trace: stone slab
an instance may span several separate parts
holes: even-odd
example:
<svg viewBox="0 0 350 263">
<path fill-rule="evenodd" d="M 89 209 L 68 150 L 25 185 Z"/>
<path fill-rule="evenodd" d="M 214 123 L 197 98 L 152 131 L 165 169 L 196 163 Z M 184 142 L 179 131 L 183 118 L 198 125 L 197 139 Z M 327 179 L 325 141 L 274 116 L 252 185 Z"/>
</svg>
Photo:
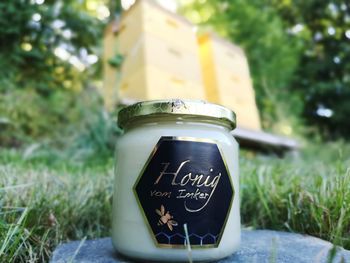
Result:
<svg viewBox="0 0 350 263">
<path fill-rule="evenodd" d="M 284 263 L 296 262 L 303 263 L 316 262 L 318 263 L 329 262 L 328 255 L 329 251 L 333 248 L 332 244 L 326 241 L 313 237 L 305 235 L 267 230 L 242 230 L 242 241 L 240 250 L 229 257 L 218 261 L 221 263 L 231 263 L 235 262 L 240 263 L 252 262 L 263 263 L 277 262 Z M 131 262 L 115 253 L 110 238 L 102 238 L 100 239 L 81 241 L 75 241 L 58 246 L 54 252 L 50 263 L 65 263 L 69 262 L 86 263 L 110 263 Z M 333 262 L 350 262 L 350 251 L 342 248 L 337 248 L 337 252 Z"/>
</svg>

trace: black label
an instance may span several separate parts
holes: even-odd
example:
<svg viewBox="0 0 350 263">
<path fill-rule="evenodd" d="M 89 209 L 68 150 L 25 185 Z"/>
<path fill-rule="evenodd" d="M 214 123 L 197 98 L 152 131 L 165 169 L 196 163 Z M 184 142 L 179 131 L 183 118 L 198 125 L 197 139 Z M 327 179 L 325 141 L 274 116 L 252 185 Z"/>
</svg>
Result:
<svg viewBox="0 0 350 263">
<path fill-rule="evenodd" d="M 155 241 L 158 246 L 186 247 L 188 237 L 191 245 L 195 247 L 206 246 L 218 247 L 230 209 L 234 193 L 229 174 L 221 153 L 216 143 L 206 140 L 191 138 L 162 137 L 156 146 L 134 187 L 135 193 Z M 187 226 L 187 237 L 184 224 Z"/>
</svg>

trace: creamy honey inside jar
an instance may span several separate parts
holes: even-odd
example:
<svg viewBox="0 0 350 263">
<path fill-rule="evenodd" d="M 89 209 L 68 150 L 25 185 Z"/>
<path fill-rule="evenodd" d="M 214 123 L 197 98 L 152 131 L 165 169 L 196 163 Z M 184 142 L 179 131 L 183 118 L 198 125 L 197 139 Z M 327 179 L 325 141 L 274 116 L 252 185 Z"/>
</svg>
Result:
<svg viewBox="0 0 350 263">
<path fill-rule="evenodd" d="M 222 106 L 195 100 L 160 100 L 140 102 L 122 109 L 118 116 L 118 124 L 124 131 L 116 146 L 115 190 L 113 200 L 112 237 L 113 245 L 119 253 L 131 258 L 148 261 L 188 261 L 189 256 L 195 261 L 209 261 L 227 257 L 238 249 L 240 241 L 239 180 L 238 157 L 238 144 L 229 132 L 235 128 L 236 120 L 234 112 Z"/>
</svg>

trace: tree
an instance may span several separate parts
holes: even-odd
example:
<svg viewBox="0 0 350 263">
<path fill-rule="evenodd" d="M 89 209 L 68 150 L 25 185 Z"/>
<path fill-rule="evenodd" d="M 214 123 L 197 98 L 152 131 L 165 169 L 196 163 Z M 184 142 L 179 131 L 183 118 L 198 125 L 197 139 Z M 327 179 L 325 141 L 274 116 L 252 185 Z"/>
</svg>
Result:
<svg viewBox="0 0 350 263">
<path fill-rule="evenodd" d="M 294 33 L 295 38 L 303 39 L 305 46 L 303 55 L 293 82 L 293 90 L 299 93 L 301 97 L 305 99 L 303 110 L 303 116 L 309 124 L 316 125 L 322 132 L 325 137 L 330 139 L 342 136 L 350 139 L 350 126 L 348 123 L 348 116 L 350 116 L 350 25 L 350 4 L 346 1 L 333 1 L 329 0 L 321 1 L 314 0 L 308 1 L 279 1 L 275 0 L 273 4 L 289 27 Z"/>
<path fill-rule="evenodd" d="M 19 88 L 31 88 L 43 95 L 49 95 L 55 89 L 65 89 L 79 88 L 82 81 L 88 77 L 91 72 L 90 68 L 82 73 L 94 57 L 95 63 L 97 58 L 93 56 L 100 41 L 103 26 L 103 22 L 89 14 L 86 5 L 88 1 L 31 1 L 13 0 L 13 1 L 0 2 L 0 91 L 7 90 L 12 83 Z"/>
<path fill-rule="evenodd" d="M 78 90 L 85 88 L 99 76 L 99 65 L 98 57 L 103 27 L 108 19 L 109 11 L 106 3 L 102 0 L 86 0 L 82 1 L 68 0 L 15 0 L 0 2 L 0 132 L 0 145 L 11 146 L 19 146 L 33 139 L 42 142 L 47 138 L 56 135 L 62 136 L 62 131 L 71 124 L 75 124 L 76 129 L 82 121 L 85 111 L 95 107 L 98 97 L 94 92 L 86 91 L 89 97 L 95 96 L 84 103 L 84 94 L 78 94 Z"/>
</svg>

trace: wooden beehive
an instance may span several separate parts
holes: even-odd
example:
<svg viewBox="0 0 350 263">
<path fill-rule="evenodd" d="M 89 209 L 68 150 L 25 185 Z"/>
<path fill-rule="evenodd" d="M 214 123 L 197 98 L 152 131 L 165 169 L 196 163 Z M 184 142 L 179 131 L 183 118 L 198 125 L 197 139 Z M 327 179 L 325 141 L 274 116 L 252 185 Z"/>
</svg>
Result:
<svg viewBox="0 0 350 263">
<path fill-rule="evenodd" d="M 211 102 L 220 104 L 229 108 L 235 111 L 237 115 L 237 122 L 240 127 L 257 130 L 261 130 L 261 125 L 258 111 L 255 100 L 255 94 L 250 76 L 248 63 L 245 55 L 242 49 L 212 34 L 207 33 L 198 37 L 200 58 L 206 96 L 206 99 Z"/>
<path fill-rule="evenodd" d="M 172 43 L 182 49 L 191 52 L 196 52 L 197 47 L 196 36 L 193 30 L 193 25 L 184 18 L 165 9 L 160 6 L 153 0 L 138 0 L 131 8 L 123 13 L 121 19 L 118 31 L 119 48 L 121 53 L 127 52 L 138 40 L 143 33 L 149 33 L 167 42 Z"/>
<path fill-rule="evenodd" d="M 103 67 L 104 71 L 103 80 L 103 86 L 102 93 L 104 100 L 106 108 L 110 110 L 113 106 L 118 96 L 116 87 L 117 79 L 117 72 L 116 68 L 112 67 L 109 62 L 110 59 L 114 57 L 117 52 L 115 30 L 116 32 L 116 22 L 111 22 L 106 28 L 104 33 L 103 50 Z"/>
<path fill-rule="evenodd" d="M 121 78 L 119 84 L 119 95 L 120 99 L 131 100 L 144 100 L 174 98 L 203 99 L 205 98 L 198 51 L 197 38 L 190 23 L 182 18 L 162 8 L 153 2 L 148 0 L 139 0 L 132 8 L 122 15 L 117 38 L 118 44 L 118 52 L 124 56 L 124 60 L 121 69 Z"/>
<path fill-rule="evenodd" d="M 132 8 L 123 14 L 121 20 L 109 24 L 105 31 L 104 42 L 104 79 L 103 94 L 107 108 L 112 109 L 117 100 L 127 104 L 140 100 L 175 98 L 203 99 L 220 104 L 232 109 L 237 113 L 238 127 L 234 132 L 234 136 L 239 139 L 240 145 L 273 147 L 281 151 L 287 149 L 296 149 L 299 145 L 294 141 L 262 132 L 247 60 L 242 49 L 212 34 L 205 34 L 197 38 L 190 23 L 184 19 L 160 7 L 151 0 L 138 0 Z M 118 69 L 110 66 L 108 61 L 117 55 L 123 55 L 124 61 Z"/>
</svg>

